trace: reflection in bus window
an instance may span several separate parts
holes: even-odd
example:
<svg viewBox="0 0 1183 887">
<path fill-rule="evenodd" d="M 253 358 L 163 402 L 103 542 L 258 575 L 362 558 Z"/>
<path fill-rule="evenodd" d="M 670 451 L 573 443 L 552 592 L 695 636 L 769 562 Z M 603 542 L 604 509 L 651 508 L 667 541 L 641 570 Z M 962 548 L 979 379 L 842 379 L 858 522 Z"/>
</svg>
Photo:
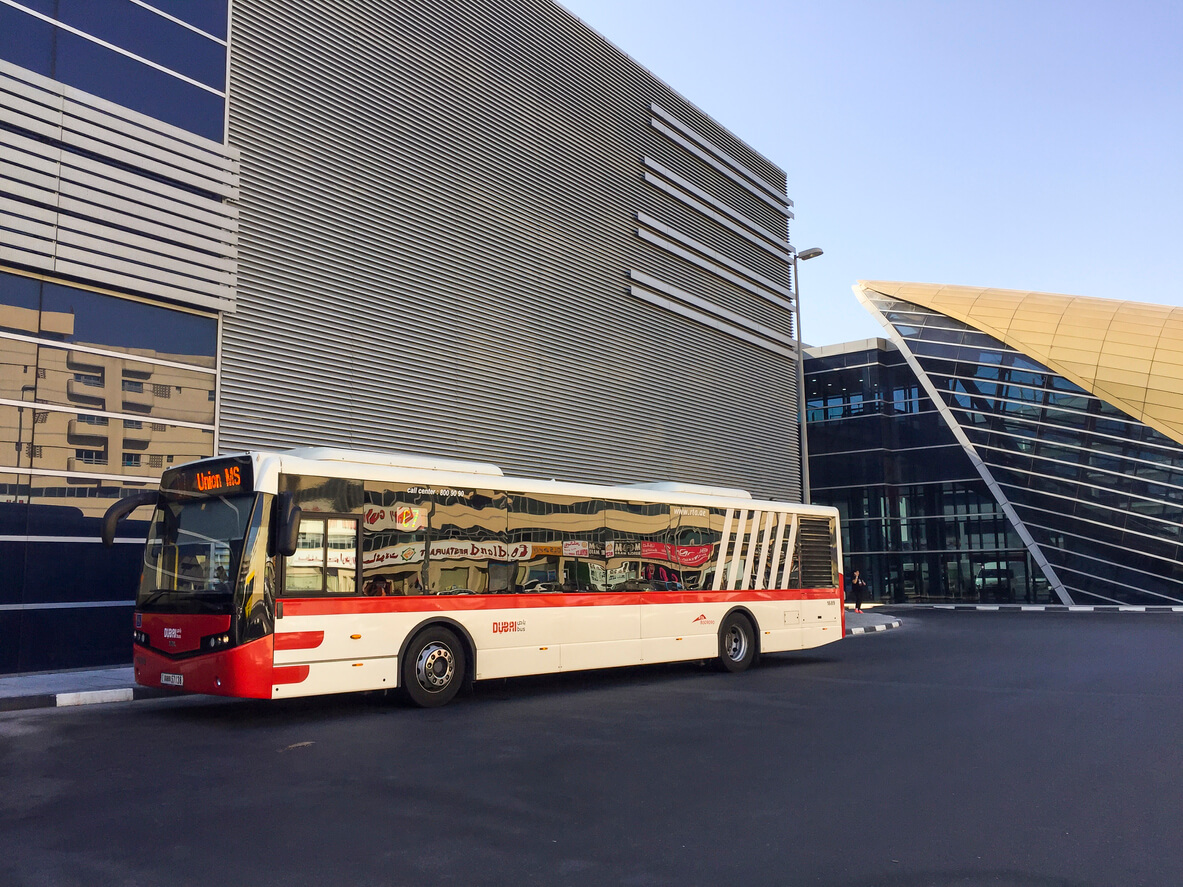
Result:
<svg viewBox="0 0 1183 887">
<path fill-rule="evenodd" d="M 156 513 L 146 546 L 137 609 L 184 612 L 185 607 L 198 605 L 204 613 L 229 613 L 233 599 L 233 577 L 237 571 L 242 542 L 255 501 L 254 494 L 198 499 L 190 502 L 172 501 L 163 504 Z"/>
<path fill-rule="evenodd" d="M 314 517 L 301 520 L 296 552 L 285 560 L 284 591 L 290 594 L 353 594 L 357 589 L 357 521 L 352 519 Z"/>
<path fill-rule="evenodd" d="M 506 538 L 506 494 L 488 490 L 420 489 L 409 491 L 404 487 L 391 487 L 371 482 L 366 484 L 362 523 L 363 573 L 365 586 L 395 595 L 497 593 L 513 592 L 511 564 L 516 555 Z"/>
<path fill-rule="evenodd" d="M 605 550 L 605 515 L 608 504 L 604 500 L 545 493 L 510 495 L 509 526 L 509 541 L 515 555 L 516 566 L 514 588 L 526 592 L 561 591 L 605 591 L 610 586 Z"/>
</svg>

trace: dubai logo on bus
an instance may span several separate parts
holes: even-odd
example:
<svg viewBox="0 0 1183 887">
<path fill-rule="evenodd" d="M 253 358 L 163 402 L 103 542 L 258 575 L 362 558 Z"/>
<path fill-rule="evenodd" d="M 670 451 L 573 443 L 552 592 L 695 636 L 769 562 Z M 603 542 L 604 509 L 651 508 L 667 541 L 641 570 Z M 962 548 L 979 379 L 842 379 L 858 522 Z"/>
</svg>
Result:
<svg viewBox="0 0 1183 887">
<path fill-rule="evenodd" d="M 520 620 L 516 621 L 510 621 L 494 622 L 492 626 L 494 634 L 501 633 L 513 633 L 525 631 L 526 625 L 525 620 Z"/>
</svg>

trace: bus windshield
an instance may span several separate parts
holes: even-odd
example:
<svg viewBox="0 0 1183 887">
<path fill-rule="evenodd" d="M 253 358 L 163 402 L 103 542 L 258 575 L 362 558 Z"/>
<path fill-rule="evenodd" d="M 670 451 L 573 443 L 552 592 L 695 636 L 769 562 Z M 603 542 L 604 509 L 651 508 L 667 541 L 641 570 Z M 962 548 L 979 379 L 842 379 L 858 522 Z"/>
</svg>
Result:
<svg viewBox="0 0 1183 887">
<path fill-rule="evenodd" d="M 254 493 L 241 495 L 164 498 L 157 506 L 147 544 L 136 606 L 138 610 L 155 612 L 229 614 L 233 611 L 235 581 L 253 509 L 258 498 Z"/>
</svg>

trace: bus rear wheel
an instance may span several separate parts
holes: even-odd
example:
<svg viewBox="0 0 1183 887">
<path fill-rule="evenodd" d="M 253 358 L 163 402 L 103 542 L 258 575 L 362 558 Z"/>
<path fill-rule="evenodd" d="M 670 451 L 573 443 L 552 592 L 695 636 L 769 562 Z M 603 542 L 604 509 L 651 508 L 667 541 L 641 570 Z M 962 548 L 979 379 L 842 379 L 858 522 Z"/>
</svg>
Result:
<svg viewBox="0 0 1183 887">
<path fill-rule="evenodd" d="M 467 666 L 464 648 L 455 634 L 447 628 L 436 626 L 427 629 L 418 634 L 408 646 L 401 667 L 402 686 L 411 702 L 420 707 L 437 707 L 447 704 L 455 697 L 464 680 Z"/>
<path fill-rule="evenodd" d="M 752 663 L 755 657 L 755 631 L 749 619 L 741 613 L 733 613 L 724 620 L 719 633 L 719 664 L 723 670 L 734 673 L 746 670 Z"/>
</svg>

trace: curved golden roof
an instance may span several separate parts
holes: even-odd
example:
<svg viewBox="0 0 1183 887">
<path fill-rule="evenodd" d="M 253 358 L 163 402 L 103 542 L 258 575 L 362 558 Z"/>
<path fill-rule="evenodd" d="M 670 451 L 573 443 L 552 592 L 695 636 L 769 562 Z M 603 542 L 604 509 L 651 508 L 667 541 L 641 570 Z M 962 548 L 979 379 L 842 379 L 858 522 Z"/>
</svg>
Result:
<svg viewBox="0 0 1183 887">
<path fill-rule="evenodd" d="M 945 314 L 989 334 L 1178 442 L 1183 444 L 1183 307 L 1034 292 L 942 285 L 860 280 L 854 289 L 904 300 Z"/>
</svg>

